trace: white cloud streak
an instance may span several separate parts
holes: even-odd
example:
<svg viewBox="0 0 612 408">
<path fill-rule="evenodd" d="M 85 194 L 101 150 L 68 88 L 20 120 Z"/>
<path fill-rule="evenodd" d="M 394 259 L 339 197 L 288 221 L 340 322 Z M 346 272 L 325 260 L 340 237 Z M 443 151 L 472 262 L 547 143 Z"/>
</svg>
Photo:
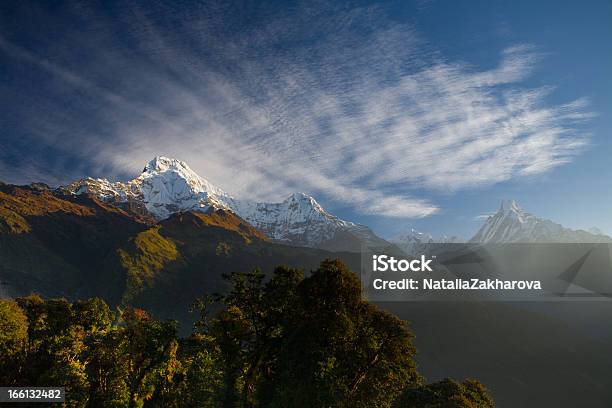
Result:
<svg viewBox="0 0 612 408">
<path fill-rule="evenodd" d="M 0 37 L 0 51 L 19 61 L 35 65 L 54 78 L 53 91 L 57 98 L 85 93 L 85 105 L 100 104 L 93 117 L 85 117 L 79 107 L 61 111 L 57 100 L 38 101 L 27 126 L 32 137 L 74 155 L 94 169 L 115 174 L 136 173 L 151 157 L 161 154 L 181 158 L 208 179 L 233 194 L 262 200 L 279 199 L 296 189 L 325 197 L 363 213 L 399 217 L 424 217 L 439 211 L 435 203 L 415 196 L 415 190 L 454 191 L 495 184 L 510 179 L 540 174 L 572 160 L 588 143 L 588 136 L 575 130 L 591 117 L 584 98 L 557 107 L 546 103 L 550 88 L 528 89 L 521 84 L 529 76 L 541 57 L 529 46 L 514 46 L 503 51 L 495 68 L 484 70 L 435 57 L 424 51 L 428 46 L 409 28 L 388 23 L 377 10 L 363 9 L 330 13 L 306 7 L 296 13 L 300 18 L 278 15 L 239 33 L 210 12 L 183 17 L 184 27 L 173 32 L 165 29 L 142 9 L 130 9 L 124 13 L 128 28 L 123 30 L 97 16 L 98 27 L 85 38 L 74 37 L 71 47 L 92 56 L 88 62 L 62 64 L 62 48 L 57 58 L 42 57 Z M 137 58 L 118 41 L 118 33 L 135 41 L 144 57 Z"/>
</svg>

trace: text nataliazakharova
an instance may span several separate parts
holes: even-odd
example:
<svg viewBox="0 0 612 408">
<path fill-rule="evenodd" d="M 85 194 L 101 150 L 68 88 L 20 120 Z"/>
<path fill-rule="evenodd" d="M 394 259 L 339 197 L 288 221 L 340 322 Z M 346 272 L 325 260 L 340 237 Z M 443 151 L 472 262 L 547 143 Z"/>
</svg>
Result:
<svg viewBox="0 0 612 408">
<path fill-rule="evenodd" d="M 502 280 L 504 279 L 457 278 L 453 279 L 420 277 L 422 278 L 412 278 L 390 279 L 376 278 L 372 280 L 372 285 L 375 290 L 542 290 L 542 285 L 540 280 Z M 372 272 L 433 272 L 432 266 L 433 258 L 428 258 L 424 255 L 414 259 L 399 259 L 392 256 L 384 255 L 373 255 L 372 262 Z"/>
</svg>

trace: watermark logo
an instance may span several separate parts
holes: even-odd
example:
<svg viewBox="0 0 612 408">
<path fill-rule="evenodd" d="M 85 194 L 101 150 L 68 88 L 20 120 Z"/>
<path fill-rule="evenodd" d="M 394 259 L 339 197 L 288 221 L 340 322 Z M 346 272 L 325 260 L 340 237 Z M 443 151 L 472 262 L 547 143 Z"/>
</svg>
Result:
<svg viewBox="0 0 612 408">
<path fill-rule="evenodd" d="M 372 270 L 375 272 L 434 272 L 430 265 L 433 261 L 434 256 L 428 259 L 424 254 L 419 258 L 410 260 L 406 259 L 398 259 L 393 256 L 383 255 L 375 255 L 372 256 Z"/>
</svg>

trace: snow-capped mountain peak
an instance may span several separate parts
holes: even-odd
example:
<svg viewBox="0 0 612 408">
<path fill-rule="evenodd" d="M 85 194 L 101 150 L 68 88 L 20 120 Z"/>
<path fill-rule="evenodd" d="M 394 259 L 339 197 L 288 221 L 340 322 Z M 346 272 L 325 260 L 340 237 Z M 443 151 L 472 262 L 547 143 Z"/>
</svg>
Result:
<svg viewBox="0 0 612 408">
<path fill-rule="evenodd" d="M 440 236 L 436 237 L 429 233 L 421 232 L 413 228 L 403 233 L 399 234 L 390 240 L 390 242 L 401 244 L 408 244 L 412 243 L 425 244 L 438 244 L 461 243 L 465 242 L 465 239 L 455 235 L 449 236 L 444 234 Z"/>
<path fill-rule="evenodd" d="M 94 179 L 90 177 L 75 181 L 65 188 L 73 194 L 91 193 L 106 201 L 121 202 L 133 201 L 143 204 L 150 213 L 158 219 L 166 218 L 177 211 L 196 210 L 205 210 L 211 207 L 230 209 L 232 198 L 222 190 L 200 176 L 185 163 L 179 160 L 162 156 L 158 156 L 148 162 L 139 176 L 125 183 L 119 182 L 111 182 L 105 179 Z"/>
<path fill-rule="evenodd" d="M 222 190 L 200 176 L 185 163 L 180 160 L 159 156 L 149 162 L 145 167 L 141 175 L 127 184 L 140 191 L 144 202 L 151 213 L 158 218 L 164 218 L 177 211 L 204 209 L 212 207 L 219 208 L 231 208 L 230 202 L 232 198 Z"/>
<path fill-rule="evenodd" d="M 456 236 L 451 236 L 443 235 L 439 237 L 435 237 L 429 233 L 424 233 L 412 228 L 411 229 L 394 237 L 389 241 L 395 244 L 406 253 L 411 255 L 428 253 L 427 254 L 434 253 L 443 249 L 452 244 L 458 244 L 466 242 L 463 238 Z"/>
<path fill-rule="evenodd" d="M 502 200 L 502 202 L 500 208 L 501 211 L 506 212 L 523 213 L 523 211 L 515 200 L 511 199 L 509 200 Z"/>
<path fill-rule="evenodd" d="M 301 192 L 291 194 L 287 199 L 283 201 L 294 208 L 307 209 L 311 209 L 317 212 L 322 213 L 327 213 L 322 207 L 313 197 Z"/>
<path fill-rule="evenodd" d="M 419 243 L 419 244 L 424 243 L 430 243 L 434 241 L 434 239 L 432 235 L 428 233 L 424 233 L 416 230 L 412 227 L 410 230 L 400 234 L 393 238 L 391 242 L 402 244 Z"/>
<path fill-rule="evenodd" d="M 293 193 L 280 203 L 265 203 L 235 199 L 220 188 L 201 177 L 183 161 L 163 156 L 158 156 L 148 162 L 139 176 L 127 183 L 111 182 L 105 179 L 81 179 L 69 185 L 64 189 L 74 194 L 91 193 L 106 201 L 117 203 L 134 202 L 142 206 L 157 219 L 163 219 L 178 211 L 205 211 L 211 208 L 221 208 L 230 210 L 256 227 L 273 239 L 298 245 L 316 247 L 334 239 L 339 232 L 348 233 L 360 240 L 379 244 L 384 241 L 377 237 L 369 228 L 339 219 L 329 213 L 312 197 L 304 193 Z"/>
<path fill-rule="evenodd" d="M 488 217 L 484 224 L 470 241 L 476 243 L 501 243 L 524 242 L 608 242 L 611 238 L 604 235 L 596 235 L 583 230 L 572 230 L 550 220 L 539 218 L 523 210 L 515 200 L 504 200 L 496 213 Z"/>
<path fill-rule="evenodd" d="M 200 176 L 194 171 L 183 161 L 162 156 L 157 156 L 146 165 L 141 175 L 133 181 L 140 180 L 157 178 L 162 177 L 168 180 L 177 181 L 186 184 L 194 193 L 207 193 L 211 195 L 228 196 L 225 192 Z"/>
<path fill-rule="evenodd" d="M 528 223 L 535 218 L 532 214 L 525 212 L 515 200 L 511 199 L 512 200 L 503 200 L 497 213 L 492 216 L 494 217 L 501 213 L 505 218 L 509 218 L 515 220 L 521 224 Z"/>
<path fill-rule="evenodd" d="M 270 236 L 281 241 L 291 242 L 306 246 L 316 246 L 321 243 L 332 239 L 339 230 L 357 229 L 358 225 L 340 219 L 327 212 L 313 197 L 303 193 L 293 193 L 280 203 L 262 203 L 234 200 L 233 209 L 237 214 Z"/>
<path fill-rule="evenodd" d="M 169 158 L 162 156 L 158 156 L 149 162 L 145 167 L 142 174 L 132 182 L 159 178 L 174 183 L 183 184 L 193 193 L 206 193 L 212 196 L 217 196 L 230 197 L 227 193 L 207 180 L 201 177 L 185 163 L 179 160 Z"/>
<path fill-rule="evenodd" d="M 195 172 L 192 171 L 186 163 L 177 159 L 170 158 L 163 156 L 156 156 L 146 164 L 143 173 L 163 172 L 169 170 L 181 171 L 191 173 L 195 176 Z"/>
</svg>

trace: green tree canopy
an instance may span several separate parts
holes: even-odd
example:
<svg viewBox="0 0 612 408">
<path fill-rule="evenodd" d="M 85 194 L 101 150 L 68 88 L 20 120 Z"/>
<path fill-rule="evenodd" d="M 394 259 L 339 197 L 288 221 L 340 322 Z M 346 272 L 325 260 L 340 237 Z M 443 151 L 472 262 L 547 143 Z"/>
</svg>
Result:
<svg viewBox="0 0 612 408">
<path fill-rule="evenodd" d="M 199 313 L 191 336 L 178 338 L 176 322 L 157 320 L 141 309 L 126 306 L 114 314 L 101 298 L 69 302 L 64 299 L 44 299 L 37 295 L 11 300 L 0 300 L 0 382 L 15 386 L 65 386 L 69 407 L 239 407 L 394 407 L 487 408 L 495 406 L 485 387 L 474 379 L 460 383 L 448 379 L 424 386 L 414 363 L 415 349 L 412 344 L 412 335 L 406 322 L 362 299 L 360 279 L 339 260 L 326 260 L 307 277 L 298 269 L 279 266 L 268 276 L 260 270 L 225 275 L 231 289 L 225 294 L 205 297 L 195 302 L 193 309 Z"/>
<path fill-rule="evenodd" d="M 395 407 L 398 408 L 493 408 L 495 405 L 487 390 L 481 383 L 476 380 L 465 380 L 462 384 L 451 379 L 443 379 L 441 381 L 418 387 L 407 389 L 397 401 Z"/>
<path fill-rule="evenodd" d="M 14 300 L 4 299 L 0 299 L 0 353 L 3 355 L 14 355 L 23 345 L 27 341 L 28 327 L 28 321 L 27 317 L 23 311 Z"/>
</svg>

